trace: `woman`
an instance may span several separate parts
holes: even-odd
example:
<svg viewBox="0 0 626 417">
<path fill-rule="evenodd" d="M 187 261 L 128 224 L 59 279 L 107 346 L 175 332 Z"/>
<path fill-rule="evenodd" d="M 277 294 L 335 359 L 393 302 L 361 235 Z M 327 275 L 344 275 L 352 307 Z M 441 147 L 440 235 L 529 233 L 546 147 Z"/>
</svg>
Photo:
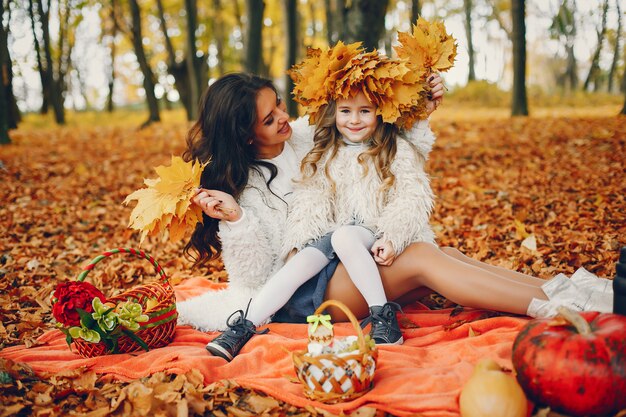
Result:
<svg viewBox="0 0 626 417">
<path fill-rule="evenodd" d="M 204 330 L 225 330 L 227 317 L 233 311 L 242 310 L 261 287 L 285 262 L 280 253 L 291 187 L 291 179 L 297 175 L 301 158 L 311 146 L 313 132 L 306 119 L 301 118 L 290 124 L 284 105 L 271 81 L 249 74 L 229 74 L 214 82 L 203 95 L 199 119 L 189 132 L 185 158 L 210 162 L 203 172 L 200 191 L 193 200 L 204 211 L 204 224 L 199 224 L 185 249 L 186 253 L 197 252 L 196 264 L 201 265 L 221 255 L 225 268 L 229 275 L 229 285 L 225 290 L 208 292 L 203 295 L 178 304 L 181 324 L 189 324 Z M 575 288 L 572 280 L 554 279 L 547 282 L 553 285 L 543 290 L 544 280 L 476 261 L 451 248 L 440 248 L 428 243 L 413 243 L 389 266 L 378 266 L 388 300 L 407 302 L 414 300 L 422 287 L 428 287 L 456 303 L 472 307 L 539 316 L 553 315 L 558 304 L 588 309 L 587 298 Z M 295 295 L 285 311 L 281 311 L 274 317 L 275 321 L 298 321 L 324 300 L 335 299 L 347 305 L 358 318 L 368 315 L 368 306 L 341 264 L 331 264 L 311 280 L 314 284 Z M 427 121 L 421 121 L 407 135 L 426 158 L 434 140 Z M 435 74 L 430 79 L 432 98 L 428 106 L 431 112 L 439 105 L 443 96 L 442 80 Z M 245 331 L 255 331 L 248 326 L 244 317 L 240 317 L 235 324 Z M 342 312 L 330 310 L 336 320 L 346 319 Z"/>
</svg>

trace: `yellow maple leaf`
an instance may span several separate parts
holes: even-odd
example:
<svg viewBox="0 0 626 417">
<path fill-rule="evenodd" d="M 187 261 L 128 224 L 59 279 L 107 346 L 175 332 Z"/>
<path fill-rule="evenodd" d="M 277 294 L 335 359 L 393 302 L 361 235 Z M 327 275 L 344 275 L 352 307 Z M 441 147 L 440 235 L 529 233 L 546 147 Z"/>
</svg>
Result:
<svg viewBox="0 0 626 417">
<path fill-rule="evenodd" d="M 140 244 L 148 236 L 158 236 L 168 229 L 170 241 L 176 241 L 182 239 L 187 231 L 194 227 L 197 222 L 202 222 L 202 214 L 200 208 L 190 203 L 200 182 L 202 171 L 206 165 L 198 162 L 186 162 L 180 157 L 173 155 L 169 166 L 159 166 L 154 169 L 160 177 L 153 179 L 145 179 L 144 183 L 147 187 L 135 191 L 126 197 L 124 205 L 136 199 L 137 203 L 132 210 L 128 227 L 142 232 Z"/>
<path fill-rule="evenodd" d="M 440 22 L 430 22 L 420 17 L 417 22 L 413 27 L 413 33 L 398 33 L 398 38 L 400 45 L 394 48 L 399 57 L 408 61 L 409 66 L 417 70 L 422 69 L 426 69 L 428 73 L 435 71 L 447 71 L 453 66 L 457 51 L 456 50 L 457 46 L 454 38 L 446 32 L 445 26 Z"/>
</svg>

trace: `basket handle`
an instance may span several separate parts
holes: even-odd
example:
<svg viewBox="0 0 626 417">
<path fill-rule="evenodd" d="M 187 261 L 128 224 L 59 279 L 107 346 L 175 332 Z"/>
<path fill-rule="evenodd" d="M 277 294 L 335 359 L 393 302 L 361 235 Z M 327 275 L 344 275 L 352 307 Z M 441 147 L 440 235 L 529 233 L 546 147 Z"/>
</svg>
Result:
<svg viewBox="0 0 626 417">
<path fill-rule="evenodd" d="M 344 312 L 355 329 L 357 333 L 358 343 L 360 352 L 364 353 L 367 351 L 366 348 L 365 339 L 361 328 L 356 318 L 349 308 L 343 303 L 339 301 L 335 300 L 326 300 L 316 309 L 315 314 L 320 314 L 329 306 L 333 306 L 337 307 Z"/>
<path fill-rule="evenodd" d="M 95 265 L 104 259 L 118 253 L 128 253 L 147 260 L 155 267 L 156 271 L 160 276 L 161 281 L 168 284 L 168 278 L 165 272 L 155 259 L 143 251 L 131 248 L 116 248 L 104 252 L 100 255 L 91 260 L 89 264 L 85 266 L 77 278 L 78 281 L 84 281 L 89 272 L 94 269 Z"/>
</svg>

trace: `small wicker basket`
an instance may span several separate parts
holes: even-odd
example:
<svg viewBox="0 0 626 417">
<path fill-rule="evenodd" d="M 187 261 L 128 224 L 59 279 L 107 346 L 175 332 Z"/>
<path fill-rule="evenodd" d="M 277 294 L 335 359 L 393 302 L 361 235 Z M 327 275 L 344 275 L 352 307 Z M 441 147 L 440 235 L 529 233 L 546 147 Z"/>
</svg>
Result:
<svg viewBox="0 0 626 417">
<path fill-rule="evenodd" d="M 307 398 L 328 403 L 347 401 L 360 397 L 372 388 L 378 353 L 376 347 L 371 348 L 366 342 L 362 331 L 356 318 L 346 305 L 336 300 L 327 300 L 318 307 L 315 314 L 321 314 L 328 306 L 336 306 L 346 314 L 356 331 L 359 349 L 352 354 L 340 356 L 334 353 L 322 354 L 314 356 L 309 355 L 307 351 L 292 352 L 292 356 L 297 377 L 304 387 L 304 393 Z"/>
<path fill-rule="evenodd" d="M 115 303 L 130 301 L 136 302 L 142 305 L 143 311 L 150 319 L 146 322 L 139 323 L 141 328 L 135 334 L 140 338 L 151 348 L 163 347 L 171 342 L 173 338 L 178 314 L 176 308 L 175 294 L 166 274 L 159 264 L 149 255 L 142 251 L 130 248 L 117 248 L 105 252 L 92 260 L 77 277 L 77 281 L 83 281 L 89 272 L 94 269 L 95 265 L 104 259 L 118 253 L 127 253 L 148 260 L 155 268 L 161 280 L 135 287 L 116 296 L 106 300 Z M 105 355 L 110 353 L 103 342 L 93 343 L 80 339 L 74 339 L 73 343 L 80 355 L 84 357 L 93 357 Z M 139 344 L 127 336 L 121 336 L 118 340 L 118 346 L 117 353 L 128 353 L 143 350 Z M 150 299 L 151 306 L 147 309 L 147 304 Z"/>
</svg>

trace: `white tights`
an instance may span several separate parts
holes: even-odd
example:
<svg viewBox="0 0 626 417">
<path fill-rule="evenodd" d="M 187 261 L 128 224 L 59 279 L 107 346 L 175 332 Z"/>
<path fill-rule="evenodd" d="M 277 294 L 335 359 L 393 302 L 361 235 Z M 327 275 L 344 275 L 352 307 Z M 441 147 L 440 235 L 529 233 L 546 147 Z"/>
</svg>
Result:
<svg viewBox="0 0 626 417">
<path fill-rule="evenodd" d="M 312 247 L 306 247 L 295 255 L 271 278 L 267 282 L 251 303 L 248 312 L 247 319 L 257 326 L 264 322 L 283 306 L 284 306 L 297 289 L 323 269 L 331 261 L 319 250 Z M 364 227 L 348 225 L 339 227 L 332 235 L 331 244 L 338 257 L 344 265 L 350 277 L 369 305 L 384 305 L 387 301 L 381 279 L 375 262 L 369 250 L 374 242 L 374 236 Z"/>
</svg>

